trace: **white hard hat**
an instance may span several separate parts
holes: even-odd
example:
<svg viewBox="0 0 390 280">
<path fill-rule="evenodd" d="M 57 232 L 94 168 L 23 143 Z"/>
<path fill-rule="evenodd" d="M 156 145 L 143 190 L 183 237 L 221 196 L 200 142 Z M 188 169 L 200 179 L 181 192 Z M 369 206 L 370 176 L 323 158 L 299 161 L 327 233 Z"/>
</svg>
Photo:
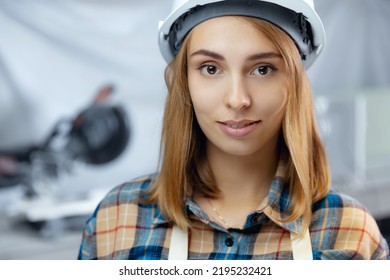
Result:
<svg viewBox="0 0 390 280">
<path fill-rule="evenodd" d="M 324 27 L 321 20 L 315 10 L 313 0 L 175 0 L 173 12 L 164 20 L 160 22 L 158 40 L 161 53 L 166 62 L 170 63 L 174 58 L 178 52 L 185 37 L 191 29 L 202 22 L 215 17 L 230 15 L 237 15 L 253 17 L 263 19 L 272 23 L 284 30 L 294 41 L 301 55 L 304 67 L 308 69 L 319 55 L 325 45 L 326 40 Z"/>
</svg>

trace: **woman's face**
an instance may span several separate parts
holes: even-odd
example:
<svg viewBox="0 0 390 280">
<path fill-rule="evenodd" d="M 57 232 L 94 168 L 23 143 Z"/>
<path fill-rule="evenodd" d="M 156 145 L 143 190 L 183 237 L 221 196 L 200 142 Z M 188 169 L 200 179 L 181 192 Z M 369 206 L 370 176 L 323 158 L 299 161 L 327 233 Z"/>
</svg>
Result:
<svg viewBox="0 0 390 280">
<path fill-rule="evenodd" d="M 206 21 L 194 28 L 190 39 L 187 57 L 188 63 L 188 78 L 190 94 L 197 120 L 208 141 L 208 151 L 217 151 L 238 156 L 247 156 L 259 154 L 268 149 L 275 150 L 282 121 L 284 115 L 288 92 L 288 79 L 282 57 L 272 42 L 250 23 L 239 17 L 226 16 L 216 18 Z"/>
</svg>

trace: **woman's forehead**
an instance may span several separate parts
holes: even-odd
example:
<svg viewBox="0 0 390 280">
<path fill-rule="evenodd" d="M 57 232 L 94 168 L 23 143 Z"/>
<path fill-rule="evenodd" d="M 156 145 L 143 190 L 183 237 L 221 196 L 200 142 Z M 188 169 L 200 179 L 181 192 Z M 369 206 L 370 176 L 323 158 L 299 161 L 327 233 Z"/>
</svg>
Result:
<svg viewBox="0 0 390 280">
<path fill-rule="evenodd" d="M 255 25 L 244 18 L 239 16 L 224 16 L 208 20 L 200 24 L 192 30 L 189 47 L 189 54 L 204 49 L 219 53 L 229 53 L 246 54 L 248 55 L 263 52 L 270 52 L 279 53 L 275 45 L 260 29 L 255 27 Z"/>
</svg>

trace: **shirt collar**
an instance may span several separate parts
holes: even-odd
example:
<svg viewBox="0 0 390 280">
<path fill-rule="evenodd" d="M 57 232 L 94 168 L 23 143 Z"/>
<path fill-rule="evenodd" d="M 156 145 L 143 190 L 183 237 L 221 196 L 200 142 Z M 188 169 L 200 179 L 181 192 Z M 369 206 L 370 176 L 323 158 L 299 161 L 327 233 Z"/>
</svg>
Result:
<svg viewBox="0 0 390 280">
<path fill-rule="evenodd" d="M 208 224 L 210 221 L 208 216 L 193 199 L 192 197 L 188 197 L 186 200 L 185 208 L 188 215 L 194 215 L 205 224 Z M 162 213 L 160 209 L 157 204 L 153 204 L 154 211 L 152 224 L 156 226 L 160 226 L 171 222 L 171 220 L 165 217 Z"/>
<path fill-rule="evenodd" d="M 227 232 L 227 229 L 211 220 L 210 219 L 208 215 L 204 210 L 200 208 L 199 204 L 194 201 L 192 197 L 188 197 L 186 203 L 186 207 L 188 216 L 196 217 L 197 220 L 199 220 L 205 224 L 209 224 L 214 228 L 218 230 Z"/>
<path fill-rule="evenodd" d="M 263 210 L 264 214 L 266 214 L 272 221 L 290 232 L 296 233 L 300 231 L 302 224 L 302 215 L 297 220 L 289 222 L 284 222 L 280 220 L 288 219 L 291 208 L 291 196 L 289 190 L 289 185 L 285 183 L 284 177 L 276 176 L 272 184 L 268 195 L 267 206 Z"/>
<path fill-rule="evenodd" d="M 211 221 L 208 216 L 207 213 L 202 210 L 198 204 L 194 201 L 192 197 L 188 197 L 186 201 L 186 206 L 185 204 L 187 215 L 190 216 L 196 216 L 197 219 L 206 224 L 212 223 L 212 226 L 217 229 L 223 231 L 227 231 L 223 227 Z M 163 226 L 168 224 L 172 221 L 168 219 L 161 213 L 159 206 L 158 208 L 157 203 L 154 208 L 155 210 L 153 217 L 153 221 L 152 224 L 156 227 L 157 227 Z"/>
<path fill-rule="evenodd" d="M 286 220 L 289 216 L 291 208 L 291 199 L 290 188 L 289 184 L 286 184 L 285 180 L 287 172 L 287 162 L 286 157 L 282 156 L 279 161 L 274 179 L 272 183 L 268 194 L 268 198 L 267 202 L 268 206 L 264 208 L 264 213 L 274 222 L 283 228 L 291 232 L 295 233 L 299 232 L 302 226 L 302 215 L 294 221 L 288 222 L 283 222 L 280 220 Z"/>
<path fill-rule="evenodd" d="M 171 221 L 165 217 L 162 213 L 157 204 L 157 203 L 153 205 L 154 211 L 153 218 L 153 222 L 151 223 L 155 226 L 159 226 L 162 225 L 167 224 Z"/>
</svg>

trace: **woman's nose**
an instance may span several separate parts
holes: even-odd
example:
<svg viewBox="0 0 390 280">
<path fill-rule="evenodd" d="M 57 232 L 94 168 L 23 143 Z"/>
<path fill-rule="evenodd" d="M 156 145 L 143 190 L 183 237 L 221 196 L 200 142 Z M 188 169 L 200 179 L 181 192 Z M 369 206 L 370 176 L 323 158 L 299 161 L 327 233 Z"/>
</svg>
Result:
<svg viewBox="0 0 390 280">
<path fill-rule="evenodd" d="M 230 82 L 230 84 L 228 88 L 227 89 L 225 96 L 225 103 L 228 108 L 234 110 L 239 110 L 250 107 L 251 103 L 251 100 L 249 92 L 247 85 L 245 81 L 245 77 L 233 77 Z"/>
</svg>

